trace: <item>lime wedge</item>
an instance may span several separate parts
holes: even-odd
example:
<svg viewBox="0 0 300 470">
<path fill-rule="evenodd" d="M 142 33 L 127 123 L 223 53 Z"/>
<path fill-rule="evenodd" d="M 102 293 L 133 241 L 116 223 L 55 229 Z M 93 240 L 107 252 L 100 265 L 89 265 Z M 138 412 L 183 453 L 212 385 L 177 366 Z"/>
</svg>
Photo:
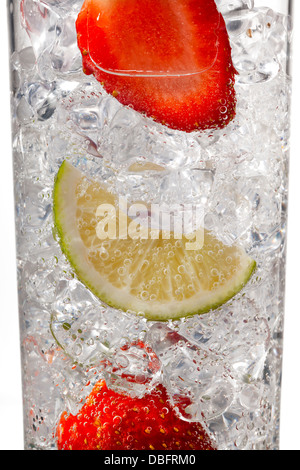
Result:
<svg viewBox="0 0 300 470">
<path fill-rule="evenodd" d="M 79 280 L 87 287 L 104 303 L 115 308 L 141 315 L 150 320 L 159 321 L 175 320 L 183 317 L 204 313 L 217 308 L 235 296 L 247 284 L 257 264 L 239 246 L 226 246 L 209 232 L 203 229 L 203 243 L 194 249 L 190 248 L 191 237 L 183 235 L 180 240 L 172 231 L 166 239 L 164 231 L 154 235 L 152 231 L 148 237 L 121 236 L 118 230 L 108 230 L 114 221 L 120 227 L 120 219 L 124 220 L 124 215 L 119 210 L 117 198 L 102 185 L 95 181 L 90 181 L 77 169 L 65 160 L 60 168 L 56 178 L 54 189 L 54 219 L 62 250 L 69 261 Z M 128 232 L 138 233 L 138 227 L 132 226 L 135 222 L 125 216 Z M 100 230 L 105 213 L 107 223 L 106 232 Z"/>
</svg>

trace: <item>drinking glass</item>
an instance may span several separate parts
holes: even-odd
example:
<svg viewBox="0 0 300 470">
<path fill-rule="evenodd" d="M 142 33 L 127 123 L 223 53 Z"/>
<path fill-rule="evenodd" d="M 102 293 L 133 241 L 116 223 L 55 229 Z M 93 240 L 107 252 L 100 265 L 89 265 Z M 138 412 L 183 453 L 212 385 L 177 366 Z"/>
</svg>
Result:
<svg viewBox="0 0 300 470">
<path fill-rule="evenodd" d="M 44 450 L 163 451 L 234 450 L 279 450 L 282 349 L 284 314 L 291 82 L 292 0 L 117 0 L 8 0 L 11 54 L 12 117 L 19 304 L 21 343 L 25 449 Z"/>
</svg>

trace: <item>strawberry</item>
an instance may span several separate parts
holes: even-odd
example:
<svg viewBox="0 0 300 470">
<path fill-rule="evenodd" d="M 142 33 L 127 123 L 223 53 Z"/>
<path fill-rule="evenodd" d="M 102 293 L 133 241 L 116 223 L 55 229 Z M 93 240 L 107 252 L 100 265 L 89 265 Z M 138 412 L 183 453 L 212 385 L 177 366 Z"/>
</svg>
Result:
<svg viewBox="0 0 300 470">
<path fill-rule="evenodd" d="M 225 127 L 235 116 L 236 100 L 234 86 L 236 73 L 232 63 L 230 45 L 224 19 L 218 11 L 214 0 L 85 0 L 77 21 L 78 44 L 83 56 L 83 69 L 86 74 L 93 74 L 106 90 L 124 105 L 130 106 L 139 112 L 171 128 L 188 132 L 199 130 Z"/>
<path fill-rule="evenodd" d="M 57 442 L 58 450 L 204 450 L 216 450 L 207 434 L 199 423 L 192 423 L 179 419 L 169 402 L 166 390 L 161 384 L 155 390 L 141 398 L 135 398 L 117 393 L 109 389 L 104 381 L 100 381 L 96 385 L 82 408 L 76 416 L 64 412 L 61 417 L 57 429 Z M 181 404 L 187 406 L 188 399 L 183 399 Z"/>
</svg>

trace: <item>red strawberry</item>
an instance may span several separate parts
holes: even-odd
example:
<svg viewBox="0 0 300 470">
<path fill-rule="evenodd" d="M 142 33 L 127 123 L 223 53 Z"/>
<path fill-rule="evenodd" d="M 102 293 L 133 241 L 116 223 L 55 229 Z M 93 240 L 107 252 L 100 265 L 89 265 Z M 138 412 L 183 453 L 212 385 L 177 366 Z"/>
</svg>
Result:
<svg viewBox="0 0 300 470">
<path fill-rule="evenodd" d="M 84 4 L 77 20 L 78 43 L 83 57 L 83 68 L 86 74 L 93 73 L 107 91 L 122 103 L 172 128 L 190 132 L 197 129 L 222 128 L 232 120 L 235 114 L 236 101 L 234 88 L 235 72 L 231 57 L 231 49 L 224 19 L 218 11 L 214 0 L 111 0 L 85 0 Z M 161 72 L 171 75 L 167 77 Z"/>
<path fill-rule="evenodd" d="M 57 442 L 58 450 L 216 450 L 207 434 L 199 423 L 191 423 L 179 419 L 169 402 L 165 388 L 161 385 L 149 394 L 141 398 L 134 398 L 119 394 L 107 388 L 106 383 L 102 381 L 97 383 L 80 412 L 75 416 L 63 412 L 57 430 Z M 182 405 L 187 405 L 187 400 L 182 400 Z"/>
</svg>

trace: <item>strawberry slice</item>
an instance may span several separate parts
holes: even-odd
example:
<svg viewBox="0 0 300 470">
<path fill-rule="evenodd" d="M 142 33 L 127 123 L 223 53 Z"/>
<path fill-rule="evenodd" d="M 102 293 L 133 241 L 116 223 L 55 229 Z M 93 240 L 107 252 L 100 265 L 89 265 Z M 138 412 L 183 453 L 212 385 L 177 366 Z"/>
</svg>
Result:
<svg viewBox="0 0 300 470">
<path fill-rule="evenodd" d="M 70 415 L 64 412 L 61 417 L 57 429 L 57 444 L 58 450 L 199 450 L 216 450 L 207 434 L 199 423 L 192 423 L 179 419 L 169 402 L 166 390 L 161 384 L 149 394 L 141 398 L 135 398 L 119 394 L 109 389 L 104 381 L 99 381 L 87 399 L 85 404 L 76 416 Z M 187 405 L 186 400 L 182 399 L 182 405 Z"/>
<path fill-rule="evenodd" d="M 124 105 L 131 106 L 137 111 L 171 128 L 189 132 L 200 129 L 223 128 L 235 117 L 236 100 L 234 86 L 236 73 L 232 63 L 230 45 L 224 19 L 218 11 L 214 0 L 85 0 L 77 20 L 78 44 L 83 56 L 83 70 L 88 74 L 93 74 L 106 90 Z"/>
</svg>

